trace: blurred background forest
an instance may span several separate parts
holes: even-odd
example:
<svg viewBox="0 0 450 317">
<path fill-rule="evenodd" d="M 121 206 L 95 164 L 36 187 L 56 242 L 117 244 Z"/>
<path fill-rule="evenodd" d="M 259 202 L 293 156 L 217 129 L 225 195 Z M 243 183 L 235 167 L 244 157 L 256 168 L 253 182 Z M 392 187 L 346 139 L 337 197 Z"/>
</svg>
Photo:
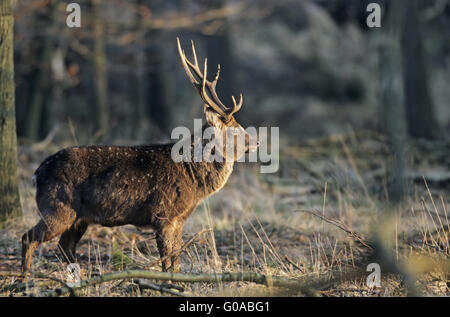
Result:
<svg viewBox="0 0 450 317">
<path fill-rule="evenodd" d="M 60 128 L 58 137 L 68 137 L 75 130 L 80 142 L 155 142 L 168 139 L 173 128 L 179 125 L 192 125 L 192 117 L 201 117 L 201 101 L 186 79 L 176 50 L 176 37 L 180 36 L 185 47 L 193 39 L 201 58 L 208 56 L 211 66 L 221 63 L 223 77 L 218 86 L 219 93 L 226 101 L 243 91 L 246 103 L 238 117 L 243 126 L 279 126 L 282 139 L 298 142 L 307 138 L 354 130 L 379 130 L 383 123 L 380 102 L 380 44 L 386 37 L 387 20 L 383 19 L 381 28 L 368 28 L 366 24 L 368 1 L 350 0 L 219 1 L 163 1 L 153 0 L 119 1 L 80 1 L 82 15 L 81 28 L 67 28 L 66 23 L 66 6 L 71 1 L 38 0 L 34 1 L 18 1 L 15 11 L 15 60 L 17 133 L 22 142 L 42 140 L 57 124 Z M 408 88 L 405 92 L 407 121 L 411 137 L 447 138 L 450 130 L 450 91 L 447 86 L 450 81 L 450 15 L 447 1 L 432 1 L 422 0 L 407 18 L 410 25 L 402 36 L 402 46 L 406 65 L 418 71 L 404 70 Z M 378 1 L 383 9 L 382 18 L 386 16 L 390 6 L 388 2 Z M 408 4 L 401 7 L 406 13 Z"/>
<path fill-rule="evenodd" d="M 69 28 L 66 24 L 68 0 L 17 0 L 14 11 L 14 62 L 16 122 L 18 141 L 18 174 L 21 204 L 18 220 L 0 233 L 0 271 L 16 271 L 20 266 L 20 236 L 38 220 L 31 175 L 45 157 L 66 146 L 81 144 L 109 144 L 126 145 L 167 142 L 174 127 L 181 126 L 193 127 L 193 118 L 203 118 L 202 101 L 187 79 L 179 59 L 176 42 L 178 36 L 190 59 L 189 41 L 194 40 L 199 60 L 208 57 L 210 71 L 220 62 L 221 76 L 217 89 L 222 100 L 230 105 L 231 95 L 243 94 L 245 104 L 235 117 L 242 126 L 280 127 L 280 170 L 275 174 L 260 174 L 256 164 L 238 164 L 225 187 L 198 208 L 186 225 L 184 235 L 191 237 L 203 228 L 210 229 L 212 233 L 196 242 L 182 254 L 182 272 L 250 271 L 307 280 L 316 279 L 313 295 L 330 296 L 396 296 L 426 294 L 448 296 L 450 292 L 450 231 L 448 212 L 450 199 L 450 0 L 240 0 L 77 0 L 81 7 L 81 28 Z M 90 228 L 80 244 L 79 253 L 83 277 L 128 267 L 147 268 L 157 257 L 154 236 L 134 227 L 121 228 Z M 185 290 L 195 295 L 274 295 L 271 291 L 236 281 L 231 288 L 201 284 L 186 286 Z M 54 243 L 41 246 L 33 269 L 63 279 L 64 266 Z M 122 284 L 106 283 L 100 288 L 87 288 L 83 295 L 134 296 L 159 293 L 130 281 Z M 365 282 L 366 265 L 371 262 L 381 263 L 383 272 L 382 288 L 368 288 Z M 367 5 L 377 2 L 381 8 L 381 27 L 367 27 Z M 3 286 L 0 294 L 38 294 L 42 289 L 20 284 Z M 334 280 L 356 268 L 362 270 L 363 276 Z M 312 295 L 303 291 L 294 294 Z"/>
</svg>

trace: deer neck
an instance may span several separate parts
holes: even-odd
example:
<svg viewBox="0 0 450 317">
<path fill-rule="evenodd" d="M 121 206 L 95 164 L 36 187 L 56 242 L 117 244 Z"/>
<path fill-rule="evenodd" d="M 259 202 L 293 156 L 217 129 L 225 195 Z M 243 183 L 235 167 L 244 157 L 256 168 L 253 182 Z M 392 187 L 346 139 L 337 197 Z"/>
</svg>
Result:
<svg viewBox="0 0 450 317">
<path fill-rule="evenodd" d="M 205 198 L 220 190 L 226 183 L 233 170 L 234 162 L 202 162 L 200 170 L 200 177 L 198 180 L 198 191 L 201 197 Z"/>
<path fill-rule="evenodd" d="M 190 173 L 196 182 L 197 184 L 199 198 L 203 199 L 220 190 L 226 183 L 233 170 L 234 161 L 227 161 L 223 160 L 222 162 L 202 160 L 204 161 L 189 164 Z M 192 145 L 191 149 L 194 149 L 195 142 L 202 142 L 202 150 L 208 141 L 209 140 L 195 140 L 193 137 L 192 141 Z M 209 126 L 205 125 L 202 128 L 202 136 L 204 130 Z"/>
</svg>

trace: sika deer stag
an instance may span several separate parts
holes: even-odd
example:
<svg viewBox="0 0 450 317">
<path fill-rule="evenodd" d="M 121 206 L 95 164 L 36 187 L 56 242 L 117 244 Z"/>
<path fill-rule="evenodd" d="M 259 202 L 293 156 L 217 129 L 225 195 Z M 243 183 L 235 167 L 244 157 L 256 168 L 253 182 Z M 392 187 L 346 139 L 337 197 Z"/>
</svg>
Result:
<svg viewBox="0 0 450 317">
<path fill-rule="evenodd" d="M 247 152 L 256 150 L 257 141 L 235 121 L 232 115 L 242 107 L 242 94 L 238 104 L 232 96 L 233 105 L 230 109 L 221 102 L 216 92 L 216 85 L 219 77 L 220 65 L 213 82 L 207 80 L 207 67 L 206 58 L 203 71 L 199 68 L 193 42 L 192 47 L 194 62 L 188 60 L 177 38 L 179 54 L 187 75 L 205 103 L 204 108 L 206 123 L 202 128 L 214 127 L 224 134 L 227 128 L 232 128 L 239 138 L 245 138 L 245 149 L 241 152 L 235 145 L 232 159 L 225 159 L 221 162 L 184 162 L 176 163 L 171 156 L 172 144 L 134 146 L 130 147 L 108 146 L 80 146 L 63 149 L 43 161 L 33 176 L 36 182 L 36 201 L 40 212 L 41 220 L 22 237 L 22 271 L 29 271 L 32 255 L 39 244 L 61 235 L 58 246 L 67 262 L 76 262 L 75 253 L 76 245 L 91 223 L 110 227 L 131 224 L 138 226 L 151 226 L 156 232 L 158 249 L 162 260 L 162 270 L 179 271 L 179 262 L 176 256 L 169 256 L 182 246 L 182 231 L 186 220 L 201 201 L 224 186 L 232 171 L 234 162 Z"/>
</svg>

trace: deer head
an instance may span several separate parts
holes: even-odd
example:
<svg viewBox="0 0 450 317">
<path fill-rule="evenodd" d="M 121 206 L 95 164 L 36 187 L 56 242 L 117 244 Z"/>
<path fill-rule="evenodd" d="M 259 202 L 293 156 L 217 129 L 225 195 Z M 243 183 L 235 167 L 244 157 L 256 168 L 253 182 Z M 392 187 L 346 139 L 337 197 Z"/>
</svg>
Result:
<svg viewBox="0 0 450 317">
<path fill-rule="evenodd" d="M 204 112 L 208 126 L 217 130 L 221 136 L 221 141 L 218 147 L 220 154 L 226 161 L 235 161 L 242 157 L 245 153 L 256 151 L 258 144 L 256 136 L 249 134 L 236 120 L 233 115 L 242 108 L 243 100 L 242 94 L 240 94 L 239 104 L 232 95 L 233 106 L 229 107 L 225 106 L 218 96 L 216 91 L 216 87 L 220 73 L 220 65 L 218 65 L 217 72 L 212 82 L 207 80 L 207 58 L 205 58 L 203 71 L 200 70 L 193 41 L 191 41 L 194 62 L 189 61 L 181 47 L 179 38 L 177 38 L 178 49 L 182 64 L 188 77 L 200 95 L 204 103 Z"/>
</svg>

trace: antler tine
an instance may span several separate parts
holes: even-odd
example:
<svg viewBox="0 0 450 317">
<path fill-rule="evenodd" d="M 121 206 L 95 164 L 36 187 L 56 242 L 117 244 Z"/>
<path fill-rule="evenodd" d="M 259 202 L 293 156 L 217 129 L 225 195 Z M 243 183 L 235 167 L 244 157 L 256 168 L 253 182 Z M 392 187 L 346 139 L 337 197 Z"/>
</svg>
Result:
<svg viewBox="0 0 450 317">
<path fill-rule="evenodd" d="M 223 104 L 218 96 L 216 91 L 216 87 L 220 74 L 220 64 L 218 64 L 218 68 L 214 79 L 210 84 L 208 87 L 208 89 L 211 94 L 211 95 L 216 103 L 221 106 L 224 111 L 227 112 L 230 110 L 228 107 Z"/>
<path fill-rule="evenodd" d="M 207 69 L 206 60 L 204 72 L 202 73 L 199 67 L 194 44 L 191 40 L 192 47 L 192 51 L 195 64 L 191 63 L 186 57 L 184 50 L 181 49 L 181 45 L 178 36 L 177 41 L 179 53 L 186 73 L 190 79 L 190 80 L 199 91 L 202 97 L 207 104 L 222 116 L 228 120 L 228 117 L 226 113 L 227 107 L 222 104 L 215 91 L 215 85 L 217 84 L 218 74 L 216 76 L 214 83 L 208 82 L 206 74 Z M 190 68 L 193 69 L 197 76 L 202 80 L 202 84 L 200 84 L 190 71 Z M 207 93 L 205 88 L 207 88 L 216 102 L 210 99 Z M 222 111 L 221 106 L 223 109 Z"/>
<path fill-rule="evenodd" d="M 188 63 L 191 64 L 190 66 L 195 69 L 192 64 L 188 61 L 184 52 L 181 48 L 180 42 L 178 36 L 177 39 L 178 49 L 182 64 L 184 69 L 192 84 L 198 89 L 200 88 L 200 84 L 197 80 L 193 75 L 190 70 Z"/>
<path fill-rule="evenodd" d="M 243 97 L 241 92 L 240 96 L 240 100 L 238 104 L 236 104 L 236 100 L 235 100 L 234 96 L 232 96 L 233 106 L 232 110 L 229 112 L 229 116 L 231 116 L 238 111 L 239 111 L 242 106 L 243 102 Z"/>
<path fill-rule="evenodd" d="M 220 73 L 220 64 L 218 64 L 218 68 L 214 79 L 211 86 L 214 90 L 217 84 Z"/>
<path fill-rule="evenodd" d="M 225 112 L 227 112 L 229 111 L 229 107 L 225 106 L 220 99 L 217 94 L 216 90 L 216 86 L 219 78 L 220 72 L 220 64 L 218 64 L 218 67 L 216 75 L 213 81 L 214 82 L 209 83 L 208 89 L 215 102 L 222 107 Z"/>
<path fill-rule="evenodd" d="M 191 41 L 192 51 L 194 59 L 195 65 L 195 67 L 199 68 L 198 67 L 198 63 L 196 53 L 194 43 L 192 39 Z"/>
<path fill-rule="evenodd" d="M 183 66 L 192 84 L 196 87 L 205 103 L 212 108 L 227 121 L 231 119 L 231 116 L 241 108 L 243 100 L 241 93 L 239 104 L 236 104 L 235 98 L 233 96 L 233 106 L 231 109 L 223 104 L 217 94 L 216 87 L 220 73 L 220 63 L 218 66 L 217 72 L 212 82 L 207 80 L 207 59 L 205 59 L 204 70 L 201 72 L 196 54 L 194 42 L 191 40 L 192 51 L 194 63 L 188 60 L 183 49 L 182 51 L 181 46 L 178 36 L 177 39 L 178 49 Z M 193 70 L 198 79 L 192 74 L 191 70 Z M 208 91 L 211 96 L 209 98 Z"/>
<path fill-rule="evenodd" d="M 203 76 L 202 80 L 202 84 L 201 95 L 203 99 L 207 104 L 223 117 L 227 119 L 228 119 L 228 117 L 227 113 L 218 106 L 214 101 L 210 99 L 206 91 L 207 84 L 211 85 L 212 84 L 207 81 L 207 58 L 205 58 Z"/>
<path fill-rule="evenodd" d="M 205 93 L 206 96 L 206 86 L 207 78 L 206 80 L 207 76 L 207 58 L 205 58 L 204 64 L 204 68 L 202 82 L 202 93 Z"/>
</svg>

